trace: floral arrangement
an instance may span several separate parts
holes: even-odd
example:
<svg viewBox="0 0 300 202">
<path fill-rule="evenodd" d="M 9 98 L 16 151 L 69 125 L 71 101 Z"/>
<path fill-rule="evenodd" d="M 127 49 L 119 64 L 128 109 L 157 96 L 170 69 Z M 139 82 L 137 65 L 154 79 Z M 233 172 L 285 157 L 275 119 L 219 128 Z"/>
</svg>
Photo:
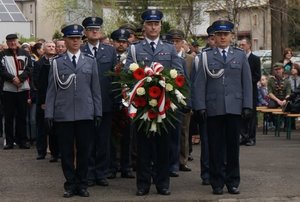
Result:
<svg viewBox="0 0 300 202">
<path fill-rule="evenodd" d="M 121 84 L 123 100 L 122 101 L 123 105 L 128 108 L 128 114 L 138 125 L 138 130 L 144 129 L 145 134 L 148 135 L 161 134 L 163 128 L 167 133 L 168 124 L 174 128 L 174 121 L 179 121 L 176 116 L 176 110 L 186 106 L 187 88 L 185 77 L 175 69 L 166 69 L 159 63 L 155 62 L 149 67 L 143 67 L 134 62 L 129 66 L 129 70 L 118 71 L 113 74 L 118 77 L 119 77 L 117 83 Z"/>
</svg>

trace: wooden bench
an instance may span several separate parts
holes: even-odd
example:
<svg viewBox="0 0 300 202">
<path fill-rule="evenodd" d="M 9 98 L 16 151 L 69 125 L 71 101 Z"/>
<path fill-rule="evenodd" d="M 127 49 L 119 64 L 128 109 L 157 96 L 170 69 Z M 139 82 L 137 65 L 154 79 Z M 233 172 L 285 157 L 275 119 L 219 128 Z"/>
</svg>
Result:
<svg viewBox="0 0 300 202">
<path fill-rule="evenodd" d="M 268 132 L 268 127 L 267 123 L 268 125 L 266 118 L 268 114 L 272 114 L 274 112 L 282 112 L 282 109 L 280 108 L 275 108 L 261 107 L 257 107 L 257 111 L 261 113 L 263 113 L 263 134 L 267 134 Z"/>
<path fill-rule="evenodd" d="M 288 113 L 284 115 L 287 117 L 287 132 L 286 137 L 289 141 L 291 138 L 291 124 L 292 118 L 295 118 L 300 117 L 300 114 L 296 114 Z"/>
</svg>

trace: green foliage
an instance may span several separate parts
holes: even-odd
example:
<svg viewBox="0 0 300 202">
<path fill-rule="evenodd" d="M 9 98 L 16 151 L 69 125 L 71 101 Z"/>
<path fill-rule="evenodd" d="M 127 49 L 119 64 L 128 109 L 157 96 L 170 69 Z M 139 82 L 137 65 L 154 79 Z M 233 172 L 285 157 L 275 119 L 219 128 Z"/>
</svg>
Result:
<svg viewBox="0 0 300 202">
<path fill-rule="evenodd" d="M 57 39 L 61 39 L 63 36 L 61 32 L 57 30 L 56 30 L 52 37 L 52 40 Z"/>
<path fill-rule="evenodd" d="M 36 38 L 34 37 L 33 36 L 28 38 L 23 36 L 19 34 L 17 34 L 19 39 L 19 43 L 22 44 L 26 42 L 29 42 L 36 41 Z"/>
</svg>

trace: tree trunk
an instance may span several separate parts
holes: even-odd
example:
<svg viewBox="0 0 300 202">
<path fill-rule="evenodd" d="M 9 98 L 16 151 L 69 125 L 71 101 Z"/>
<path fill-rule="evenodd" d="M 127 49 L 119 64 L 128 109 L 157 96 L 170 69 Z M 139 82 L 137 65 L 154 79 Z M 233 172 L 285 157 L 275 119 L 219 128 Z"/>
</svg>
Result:
<svg viewBox="0 0 300 202">
<path fill-rule="evenodd" d="M 287 17 L 287 5 L 286 0 L 270 0 L 271 14 L 271 34 L 272 40 L 271 38 L 272 44 L 272 65 L 282 59 L 282 53 L 284 49 L 288 46 L 288 29 L 287 24 L 288 26 Z"/>
</svg>

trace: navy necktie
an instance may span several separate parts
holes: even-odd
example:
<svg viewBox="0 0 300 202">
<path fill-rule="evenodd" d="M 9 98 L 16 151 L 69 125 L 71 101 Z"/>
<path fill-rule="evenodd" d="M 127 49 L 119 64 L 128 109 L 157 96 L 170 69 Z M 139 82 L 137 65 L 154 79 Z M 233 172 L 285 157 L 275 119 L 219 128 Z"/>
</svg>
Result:
<svg viewBox="0 0 300 202">
<path fill-rule="evenodd" d="M 153 42 L 150 42 L 150 45 L 153 52 L 155 51 L 155 45 L 154 47 L 155 43 L 156 42 L 151 41 Z"/>
<path fill-rule="evenodd" d="M 76 68 L 76 56 L 74 54 L 72 57 L 72 62 L 74 67 Z"/>
<path fill-rule="evenodd" d="M 226 56 L 227 58 L 226 54 L 226 50 L 223 49 L 222 52 L 222 54 L 224 62 L 226 62 Z"/>
<path fill-rule="evenodd" d="M 97 55 L 97 47 L 93 47 L 94 53 L 94 57 L 98 56 Z"/>
</svg>

